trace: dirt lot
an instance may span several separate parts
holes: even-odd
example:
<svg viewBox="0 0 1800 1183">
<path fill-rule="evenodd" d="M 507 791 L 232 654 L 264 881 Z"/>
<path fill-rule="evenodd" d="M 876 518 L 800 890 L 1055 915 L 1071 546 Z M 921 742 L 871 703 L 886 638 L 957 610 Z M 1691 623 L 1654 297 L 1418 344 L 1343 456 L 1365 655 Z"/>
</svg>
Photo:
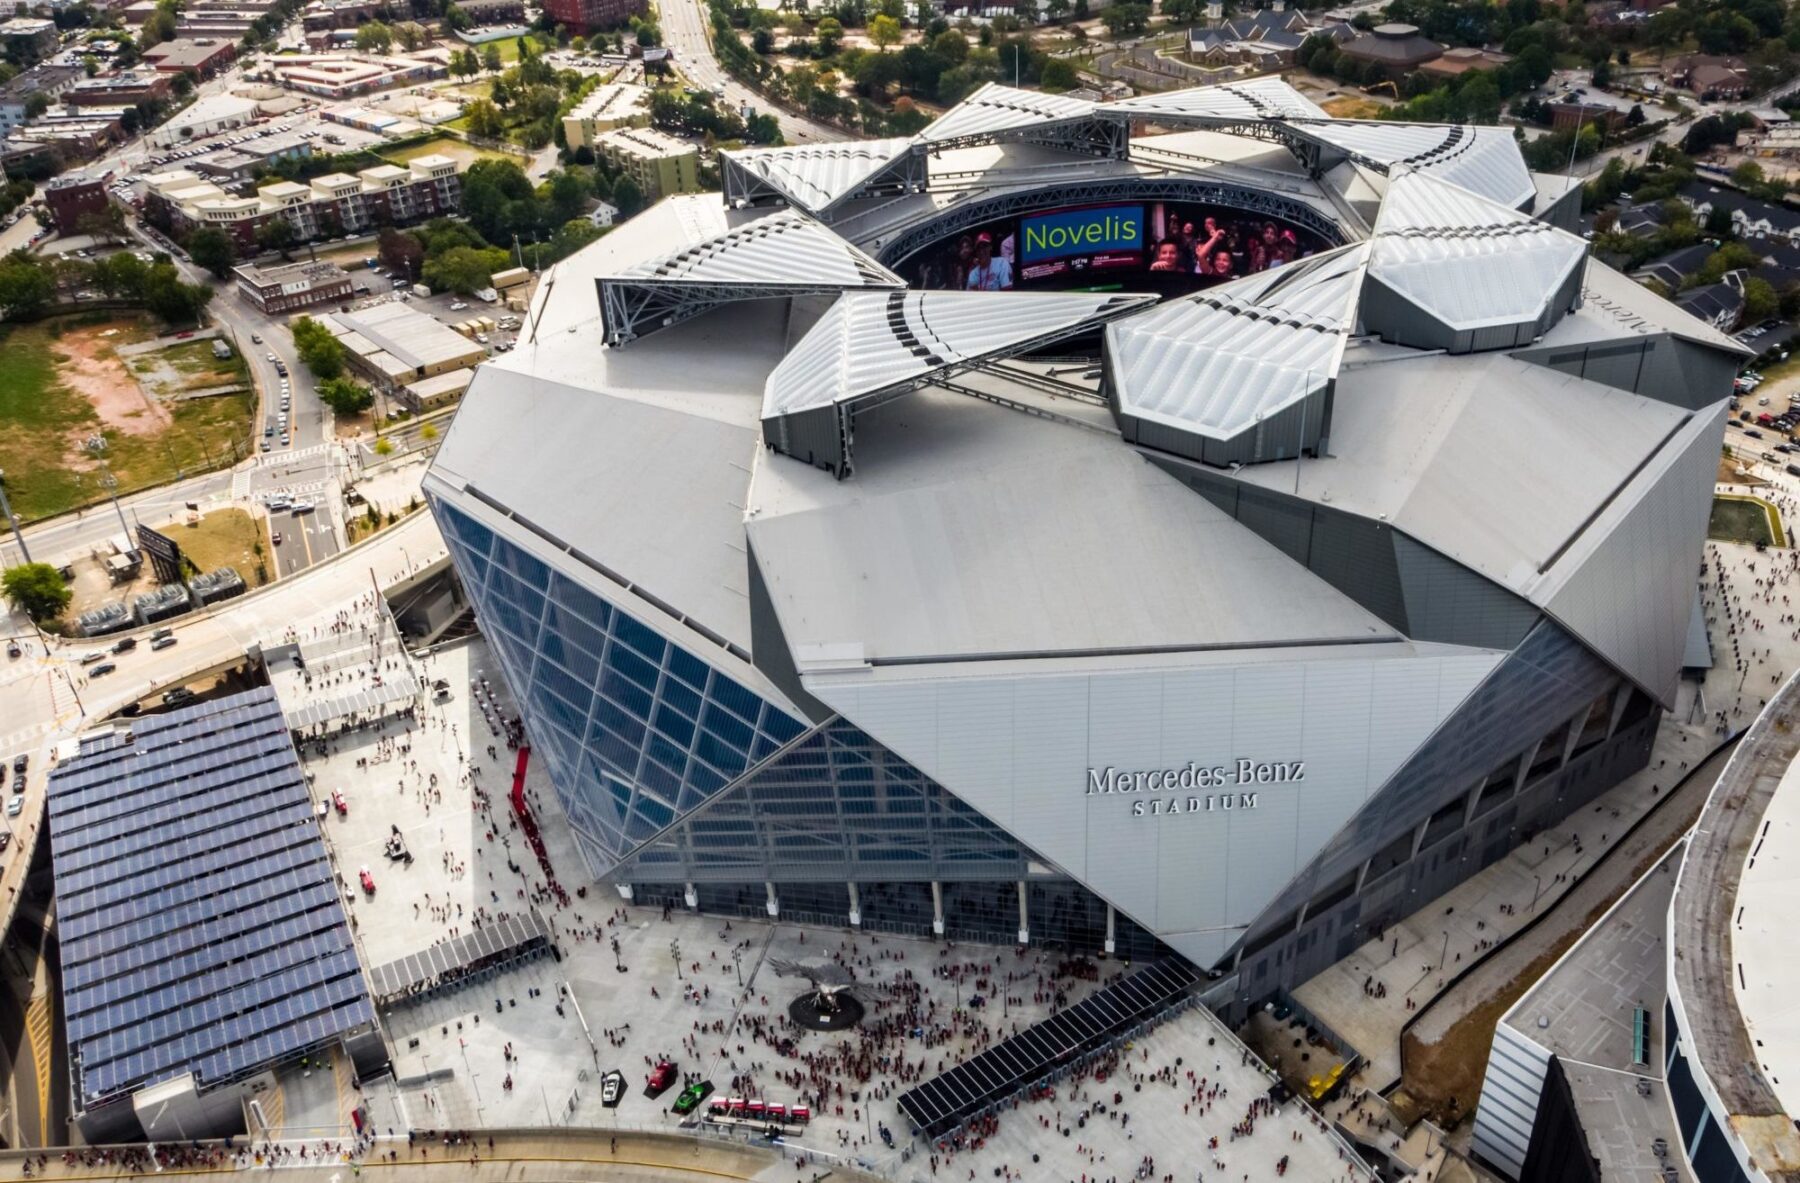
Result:
<svg viewBox="0 0 1800 1183">
<path fill-rule="evenodd" d="M 111 323 L 71 329 L 57 338 L 58 377 L 69 390 L 87 402 L 104 426 L 136 436 L 153 435 L 171 425 L 172 416 L 142 389 L 114 348 L 143 338 L 147 333 L 141 324 L 120 325 Z"/>
<path fill-rule="evenodd" d="M 1385 108 L 1382 104 L 1364 98 L 1344 97 L 1321 104 L 1326 113 L 1334 118 L 1347 119 L 1379 119 Z"/>
</svg>

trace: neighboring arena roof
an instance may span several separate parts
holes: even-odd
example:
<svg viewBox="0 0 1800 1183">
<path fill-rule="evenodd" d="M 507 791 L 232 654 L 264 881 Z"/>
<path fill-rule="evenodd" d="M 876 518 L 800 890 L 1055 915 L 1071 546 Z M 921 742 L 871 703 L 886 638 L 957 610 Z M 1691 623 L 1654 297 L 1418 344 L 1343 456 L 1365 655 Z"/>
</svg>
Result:
<svg viewBox="0 0 1800 1183">
<path fill-rule="evenodd" d="M 1288 118 L 1325 119 L 1327 113 L 1276 75 L 1222 85 L 1141 95 L 1108 105 L 1106 110 L 1156 118 L 1200 117 L 1225 120 L 1246 120 Z"/>
<path fill-rule="evenodd" d="M 738 168 L 760 177 L 796 207 L 818 215 L 871 184 L 875 178 L 913 155 L 914 141 L 911 137 L 800 146 L 796 148 L 761 148 L 740 150 L 732 155 Z M 902 169 L 901 188 L 911 177 Z"/>
</svg>

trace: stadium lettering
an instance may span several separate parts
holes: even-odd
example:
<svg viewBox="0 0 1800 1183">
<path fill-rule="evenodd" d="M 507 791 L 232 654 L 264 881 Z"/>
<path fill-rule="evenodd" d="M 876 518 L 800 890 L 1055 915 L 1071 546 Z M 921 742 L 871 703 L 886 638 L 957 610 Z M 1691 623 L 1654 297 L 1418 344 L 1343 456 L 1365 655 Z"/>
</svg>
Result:
<svg viewBox="0 0 1800 1183">
<path fill-rule="evenodd" d="M 1192 761 L 1182 766 L 1161 769 L 1123 770 L 1113 766 L 1089 767 L 1086 796 L 1125 794 L 1168 794 L 1132 802 L 1132 816 L 1167 816 L 1176 814 L 1258 808 L 1258 793 L 1245 791 L 1196 794 L 1196 790 L 1272 784 L 1297 783 L 1306 779 L 1306 761 L 1258 761 L 1245 758 L 1224 765 L 1202 765 Z"/>
</svg>

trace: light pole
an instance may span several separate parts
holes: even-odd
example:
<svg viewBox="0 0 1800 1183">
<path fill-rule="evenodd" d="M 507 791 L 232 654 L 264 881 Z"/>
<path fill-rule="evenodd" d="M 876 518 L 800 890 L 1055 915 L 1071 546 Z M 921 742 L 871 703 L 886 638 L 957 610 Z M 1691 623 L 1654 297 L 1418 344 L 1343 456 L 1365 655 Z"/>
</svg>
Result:
<svg viewBox="0 0 1800 1183">
<path fill-rule="evenodd" d="M 6 484 L 4 470 L 0 470 L 0 510 L 3 510 L 10 524 L 21 553 L 24 564 L 32 561 L 17 519 L 12 510 L 5 491 Z"/>
<path fill-rule="evenodd" d="M 683 980 L 679 939 L 672 939 L 669 946 L 671 954 L 674 959 L 678 980 Z"/>
<path fill-rule="evenodd" d="M 1541 875 L 1534 875 L 1534 893 L 1528 912 L 1535 910 L 1535 905 L 1539 897 L 1541 890 Z"/>
</svg>

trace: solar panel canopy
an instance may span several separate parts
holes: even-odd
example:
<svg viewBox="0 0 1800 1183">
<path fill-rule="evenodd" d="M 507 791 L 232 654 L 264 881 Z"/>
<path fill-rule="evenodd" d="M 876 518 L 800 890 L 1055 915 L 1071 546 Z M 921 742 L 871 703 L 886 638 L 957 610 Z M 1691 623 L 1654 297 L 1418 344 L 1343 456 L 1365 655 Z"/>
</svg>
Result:
<svg viewBox="0 0 1800 1183">
<path fill-rule="evenodd" d="M 51 771 L 48 808 L 63 976 L 63 1000 L 76 1101 L 83 1111 L 188 1073 L 202 1090 L 250 1075 L 373 1023 L 375 1017 L 296 752 L 273 690 L 260 689 L 85 735 L 76 754 Z"/>
</svg>

